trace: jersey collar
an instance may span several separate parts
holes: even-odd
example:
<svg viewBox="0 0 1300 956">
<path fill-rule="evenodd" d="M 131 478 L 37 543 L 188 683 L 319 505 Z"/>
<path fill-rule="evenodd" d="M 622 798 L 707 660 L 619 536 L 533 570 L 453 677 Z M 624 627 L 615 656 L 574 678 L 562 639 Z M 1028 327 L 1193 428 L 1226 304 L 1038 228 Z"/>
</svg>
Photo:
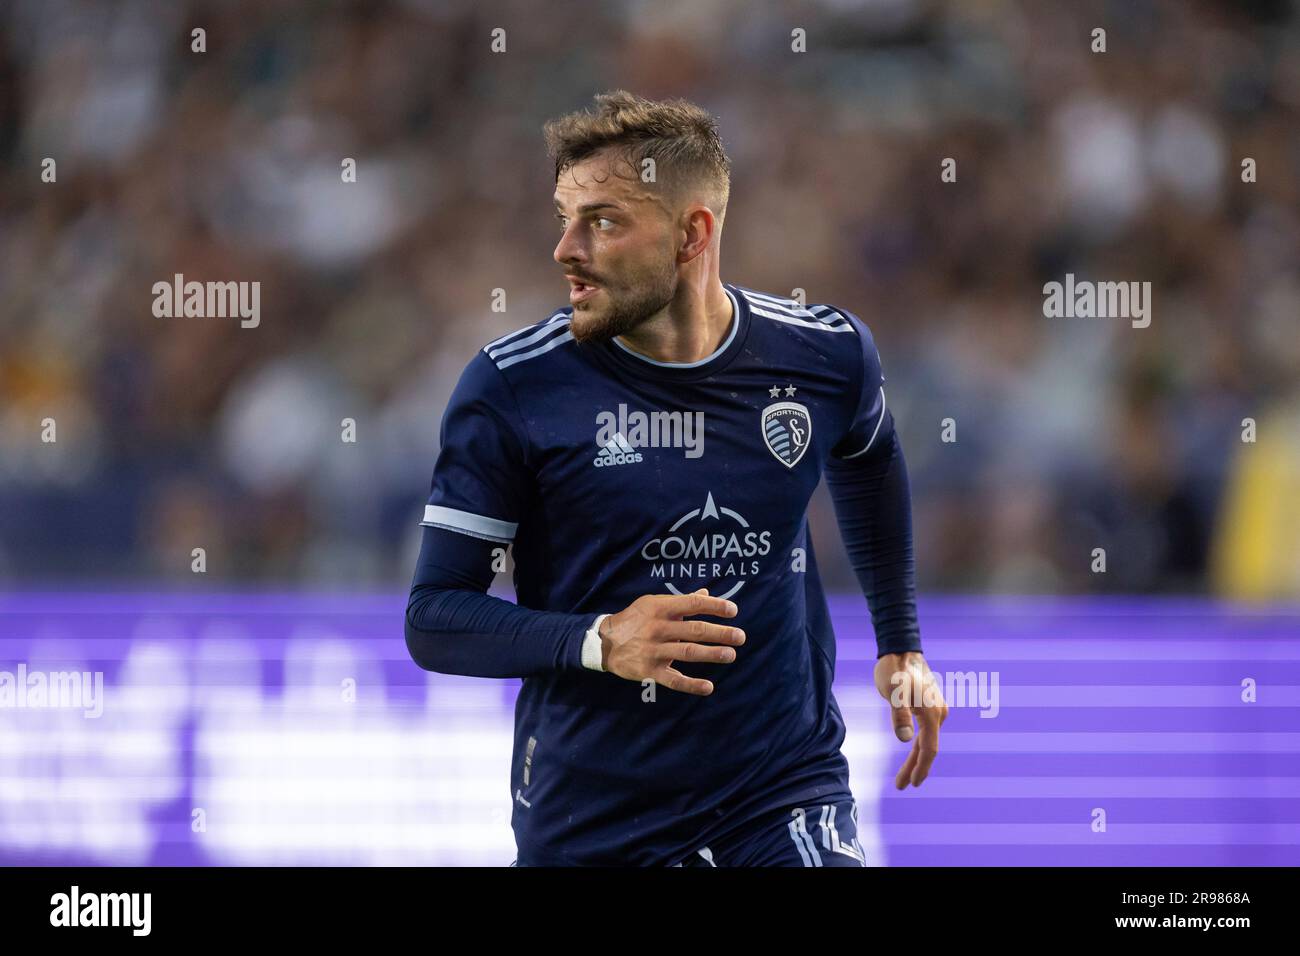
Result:
<svg viewBox="0 0 1300 956">
<path fill-rule="evenodd" d="M 621 367 L 646 376 L 680 381 L 705 377 L 725 367 L 741 349 L 747 334 L 750 319 L 747 301 L 743 295 L 739 295 L 732 286 L 723 283 L 724 290 L 732 302 L 732 319 L 728 333 L 717 350 L 702 359 L 687 363 L 662 362 L 637 353 L 614 338 L 601 346 L 602 350 Z"/>
</svg>

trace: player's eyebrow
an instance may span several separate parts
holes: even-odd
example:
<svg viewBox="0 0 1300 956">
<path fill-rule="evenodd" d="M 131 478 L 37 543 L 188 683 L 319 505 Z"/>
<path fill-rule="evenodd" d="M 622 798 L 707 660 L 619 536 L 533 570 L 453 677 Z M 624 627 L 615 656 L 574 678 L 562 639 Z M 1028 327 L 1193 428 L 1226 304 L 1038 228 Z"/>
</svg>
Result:
<svg viewBox="0 0 1300 956">
<path fill-rule="evenodd" d="M 607 208 L 617 210 L 622 209 L 619 205 L 609 202 L 594 202 L 582 204 L 577 210 L 577 214 L 582 215 L 594 211 Z M 554 201 L 555 208 L 562 213 L 563 209 L 558 199 Z"/>
</svg>

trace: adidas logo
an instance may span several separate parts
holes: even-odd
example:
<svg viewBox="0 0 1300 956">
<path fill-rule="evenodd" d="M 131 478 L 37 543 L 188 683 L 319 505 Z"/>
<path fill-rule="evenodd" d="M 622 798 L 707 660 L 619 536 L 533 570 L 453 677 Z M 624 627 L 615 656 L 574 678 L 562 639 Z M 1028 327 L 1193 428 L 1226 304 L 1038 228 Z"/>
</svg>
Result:
<svg viewBox="0 0 1300 956">
<path fill-rule="evenodd" d="M 622 434 L 618 432 L 601 450 L 593 460 L 593 464 L 597 467 L 610 467 L 625 464 L 638 463 L 643 460 L 643 456 L 630 445 Z"/>
</svg>

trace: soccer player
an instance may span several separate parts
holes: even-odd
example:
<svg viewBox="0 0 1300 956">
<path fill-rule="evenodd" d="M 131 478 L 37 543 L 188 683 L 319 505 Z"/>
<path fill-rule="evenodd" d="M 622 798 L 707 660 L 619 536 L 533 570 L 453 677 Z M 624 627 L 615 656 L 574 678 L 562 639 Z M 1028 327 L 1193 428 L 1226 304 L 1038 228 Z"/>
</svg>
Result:
<svg viewBox="0 0 1300 956">
<path fill-rule="evenodd" d="M 570 284 L 569 307 L 486 345 L 468 364 L 446 409 L 405 627 L 408 650 L 421 668 L 446 673 L 523 680 L 516 708 L 511 790 L 518 865 L 865 866 L 842 744 L 846 729 L 831 688 L 837 650 L 805 516 L 811 494 L 825 476 L 848 553 L 870 609 L 878 647 L 875 684 L 890 703 L 897 737 L 914 744 L 894 783 L 919 785 L 931 769 L 946 708 L 920 650 L 915 604 L 909 489 L 903 456 L 886 401 L 879 358 L 867 325 L 846 309 L 767 294 L 720 281 L 720 243 L 731 167 L 710 114 L 682 100 L 655 102 L 620 91 L 597 96 L 595 107 L 546 123 L 561 237 L 553 255 Z M 517 605 L 488 595 L 494 566 L 512 545 Z"/>
</svg>

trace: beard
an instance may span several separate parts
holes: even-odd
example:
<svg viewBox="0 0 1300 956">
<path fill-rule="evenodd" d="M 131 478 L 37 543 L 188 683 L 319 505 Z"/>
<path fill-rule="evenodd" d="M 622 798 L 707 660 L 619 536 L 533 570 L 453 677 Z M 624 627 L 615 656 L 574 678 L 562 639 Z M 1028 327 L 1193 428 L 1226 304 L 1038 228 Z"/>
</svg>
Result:
<svg viewBox="0 0 1300 956">
<path fill-rule="evenodd" d="M 672 260 L 668 259 L 618 289 L 602 284 L 599 289 L 605 299 L 603 306 L 593 306 L 591 300 L 575 306 L 570 325 L 570 331 L 574 339 L 581 343 L 603 343 L 634 330 L 668 306 L 676 296 L 678 277 Z"/>
</svg>

